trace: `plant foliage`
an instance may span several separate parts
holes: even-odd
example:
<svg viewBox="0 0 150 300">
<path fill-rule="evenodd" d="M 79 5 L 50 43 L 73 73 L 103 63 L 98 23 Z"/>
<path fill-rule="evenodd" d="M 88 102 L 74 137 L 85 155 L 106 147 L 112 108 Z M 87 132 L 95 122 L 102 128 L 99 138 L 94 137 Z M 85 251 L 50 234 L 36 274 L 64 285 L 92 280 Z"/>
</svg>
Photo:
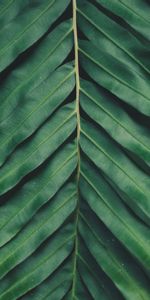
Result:
<svg viewBox="0 0 150 300">
<path fill-rule="evenodd" d="M 0 56 L 1 85 L 0 94 L 0 266 L 0 300 L 124 300 L 150 300 L 150 178 L 150 122 L 150 90 L 149 86 L 150 72 L 149 56 L 150 52 L 150 33 L 149 7 L 148 0 L 32 0 L 0 0 L 0 39 L 1 43 Z"/>
</svg>

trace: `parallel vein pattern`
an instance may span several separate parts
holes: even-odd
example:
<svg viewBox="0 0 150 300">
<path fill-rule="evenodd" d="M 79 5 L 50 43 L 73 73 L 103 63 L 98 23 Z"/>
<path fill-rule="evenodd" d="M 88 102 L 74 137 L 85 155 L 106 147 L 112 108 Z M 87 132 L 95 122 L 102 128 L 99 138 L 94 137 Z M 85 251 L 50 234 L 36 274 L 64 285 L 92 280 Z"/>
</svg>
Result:
<svg viewBox="0 0 150 300">
<path fill-rule="evenodd" d="M 149 50 L 149 5 L 147 0 L 61 0 L 23 0 L 1 0 L 0 5 L 0 38 L 1 42 L 0 57 L 0 186 L 0 300 L 139 300 L 150 300 L 150 168 L 150 141 L 149 137 L 150 97 L 149 81 L 150 77 Z"/>
<path fill-rule="evenodd" d="M 88 294 L 85 299 L 142 299 L 149 300 L 150 294 L 149 284 L 150 268 L 150 188 L 149 169 L 150 155 L 149 128 L 144 120 L 148 120 L 150 110 L 149 67 L 148 56 L 149 52 L 148 41 L 148 21 L 141 16 L 137 13 L 141 2 L 141 14 L 146 11 L 146 1 L 83 1 L 77 0 L 78 25 L 80 31 L 79 52 L 80 74 L 81 137 L 80 139 L 81 155 L 80 192 L 79 242 L 78 251 L 78 268 L 82 282 Z M 84 297 L 79 294 L 77 284 L 77 299 L 84 299 Z M 138 121 L 138 115 L 141 120 L 141 124 Z"/>
<path fill-rule="evenodd" d="M 73 251 L 76 232 L 74 214 L 78 198 L 75 180 L 75 172 L 77 164 L 76 117 L 76 105 L 74 93 L 75 83 L 75 69 L 72 52 L 73 48 L 73 29 L 72 14 L 57 21 L 68 7 L 70 0 L 60 1 L 23 1 L 13 0 L 0 5 L 0 23 L 3 27 L 0 31 L 1 40 L 0 65 L 1 71 L 13 62 L 13 67 L 6 69 L 1 85 L 0 95 L 1 99 L 0 106 L 0 192 L 1 198 L 0 219 L 0 299 L 63 299 L 71 289 L 73 268 Z"/>
</svg>

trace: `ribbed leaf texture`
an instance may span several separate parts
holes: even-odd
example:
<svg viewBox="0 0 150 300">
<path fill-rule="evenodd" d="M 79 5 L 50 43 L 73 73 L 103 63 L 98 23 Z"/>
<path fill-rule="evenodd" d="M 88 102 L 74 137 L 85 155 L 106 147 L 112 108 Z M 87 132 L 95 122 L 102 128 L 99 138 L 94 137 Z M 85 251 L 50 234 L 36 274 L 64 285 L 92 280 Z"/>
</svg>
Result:
<svg viewBox="0 0 150 300">
<path fill-rule="evenodd" d="M 150 300 L 150 156 L 150 90 L 149 86 L 150 72 L 150 5 L 149 0 L 0 0 L 0 7 L 0 132 L 0 300 Z"/>
</svg>

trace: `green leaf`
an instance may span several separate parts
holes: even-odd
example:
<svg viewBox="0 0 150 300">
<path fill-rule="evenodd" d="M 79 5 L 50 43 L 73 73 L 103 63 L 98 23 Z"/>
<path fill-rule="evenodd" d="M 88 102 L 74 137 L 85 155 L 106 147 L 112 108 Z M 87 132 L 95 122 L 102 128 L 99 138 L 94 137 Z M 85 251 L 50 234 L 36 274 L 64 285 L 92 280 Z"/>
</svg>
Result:
<svg viewBox="0 0 150 300">
<path fill-rule="evenodd" d="M 148 200 L 150 195 L 149 190 L 149 177 L 143 171 L 138 169 L 128 158 L 123 152 L 109 137 L 106 133 L 99 128 L 94 127 L 90 122 L 82 120 L 81 126 L 82 124 L 81 135 L 81 147 L 83 151 L 87 154 L 91 161 L 103 171 L 109 177 L 113 180 L 120 190 L 122 190 L 127 197 L 126 200 L 128 205 L 146 222 L 150 225 L 150 204 Z"/>
<path fill-rule="evenodd" d="M 27 2 L 27 6 L 25 6 L 23 10 L 22 7 L 17 13 L 10 23 L 7 19 L 7 14 L 5 14 L 5 20 L 3 24 L 3 28 L 0 32 L 1 47 L 0 52 L 0 65 L 1 63 L 0 72 L 5 68 L 21 53 L 38 40 L 48 29 L 51 24 L 60 16 L 67 6 L 70 0 L 63 0 L 61 3 L 57 0 L 56 1 L 52 0 L 46 0 L 42 2 L 38 0 L 31 3 Z"/>
<path fill-rule="evenodd" d="M 93 45 L 91 49 L 91 43 L 87 41 L 80 41 L 81 63 L 83 67 L 92 78 L 99 84 L 110 91 L 110 92 L 118 97 L 122 100 L 136 108 L 136 109 L 149 116 L 150 114 L 150 106 L 149 87 L 145 80 L 138 74 L 132 72 L 124 63 L 120 63 L 118 58 L 114 59 L 114 57 L 109 53 L 105 52 L 94 45 Z"/>
<path fill-rule="evenodd" d="M 0 106 L 0 112 L 1 122 L 7 118 L 15 108 L 19 105 L 19 100 L 21 96 L 24 99 L 26 92 L 34 89 L 48 77 L 63 61 L 67 56 L 71 50 L 73 45 L 72 34 L 72 21 L 70 20 L 59 25 L 42 40 L 42 43 L 39 43 L 31 55 L 21 61 L 20 65 L 13 69 L 9 76 L 3 83 L 0 91 L 0 95 L 2 99 Z"/>
<path fill-rule="evenodd" d="M 1 0 L 0 5 L 0 37 L 1 41 L 0 58 L 0 176 L 0 300 L 150 300 L 150 139 L 150 93 L 149 82 L 150 74 L 149 51 L 149 5 L 147 0 L 71 0 L 31 0 Z"/>
<path fill-rule="evenodd" d="M 150 164 L 150 150 L 149 131 L 143 126 L 138 124 L 123 110 L 121 106 L 119 106 L 116 98 L 111 98 L 111 94 L 108 91 L 96 86 L 91 83 L 87 81 L 81 80 L 81 87 L 80 91 L 81 91 L 80 101 L 81 105 L 85 112 L 111 135 L 113 139 L 117 141 L 122 146 L 130 151 L 134 154 L 136 154 L 148 164 L 148 167 Z"/>
<path fill-rule="evenodd" d="M 108 1 L 102 0 L 96 0 L 99 4 L 106 8 L 112 13 L 117 16 L 121 17 L 121 21 L 126 23 L 130 25 L 131 26 L 130 30 L 133 28 L 135 30 L 134 34 L 140 34 L 142 39 L 143 38 L 148 39 L 149 41 L 150 37 L 148 28 L 150 21 L 149 23 L 149 18 L 148 14 L 149 6 L 148 2 L 145 0 L 144 1 L 138 0 L 133 0 L 132 2 L 129 0 L 118 0 L 120 1 L 114 0 L 113 2 L 109 0 Z"/>
<path fill-rule="evenodd" d="M 57 112 L 36 132 L 31 140 L 27 141 L 25 145 L 21 145 L 12 155 L 7 163 L 1 168 L 1 172 L 0 193 L 2 194 L 7 191 L 11 188 L 17 183 L 27 174 L 33 170 L 37 167 L 57 149 L 61 143 L 65 141 L 68 137 L 75 129 L 76 125 L 75 111 L 74 102 L 65 106 Z"/>
</svg>

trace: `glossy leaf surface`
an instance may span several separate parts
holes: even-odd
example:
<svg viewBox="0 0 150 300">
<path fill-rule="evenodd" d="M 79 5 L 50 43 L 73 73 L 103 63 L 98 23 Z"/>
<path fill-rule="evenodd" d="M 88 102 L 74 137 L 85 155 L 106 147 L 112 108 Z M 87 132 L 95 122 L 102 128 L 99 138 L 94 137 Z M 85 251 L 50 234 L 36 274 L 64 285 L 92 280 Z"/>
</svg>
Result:
<svg viewBox="0 0 150 300">
<path fill-rule="evenodd" d="M 1 0 L 0 5 L 0 39 L 1 43 L 0 56 L 0 219 L 0 300 L 150 300 L 150 128 L 149 124 L 150 110 L 150 90 L 149 86 L 150 72 L 149 54 L 150 55 L 149 13 L 150 6 L 146 0 L 71 0 L 50 0 L 38 1 Z"/>
</svg>

